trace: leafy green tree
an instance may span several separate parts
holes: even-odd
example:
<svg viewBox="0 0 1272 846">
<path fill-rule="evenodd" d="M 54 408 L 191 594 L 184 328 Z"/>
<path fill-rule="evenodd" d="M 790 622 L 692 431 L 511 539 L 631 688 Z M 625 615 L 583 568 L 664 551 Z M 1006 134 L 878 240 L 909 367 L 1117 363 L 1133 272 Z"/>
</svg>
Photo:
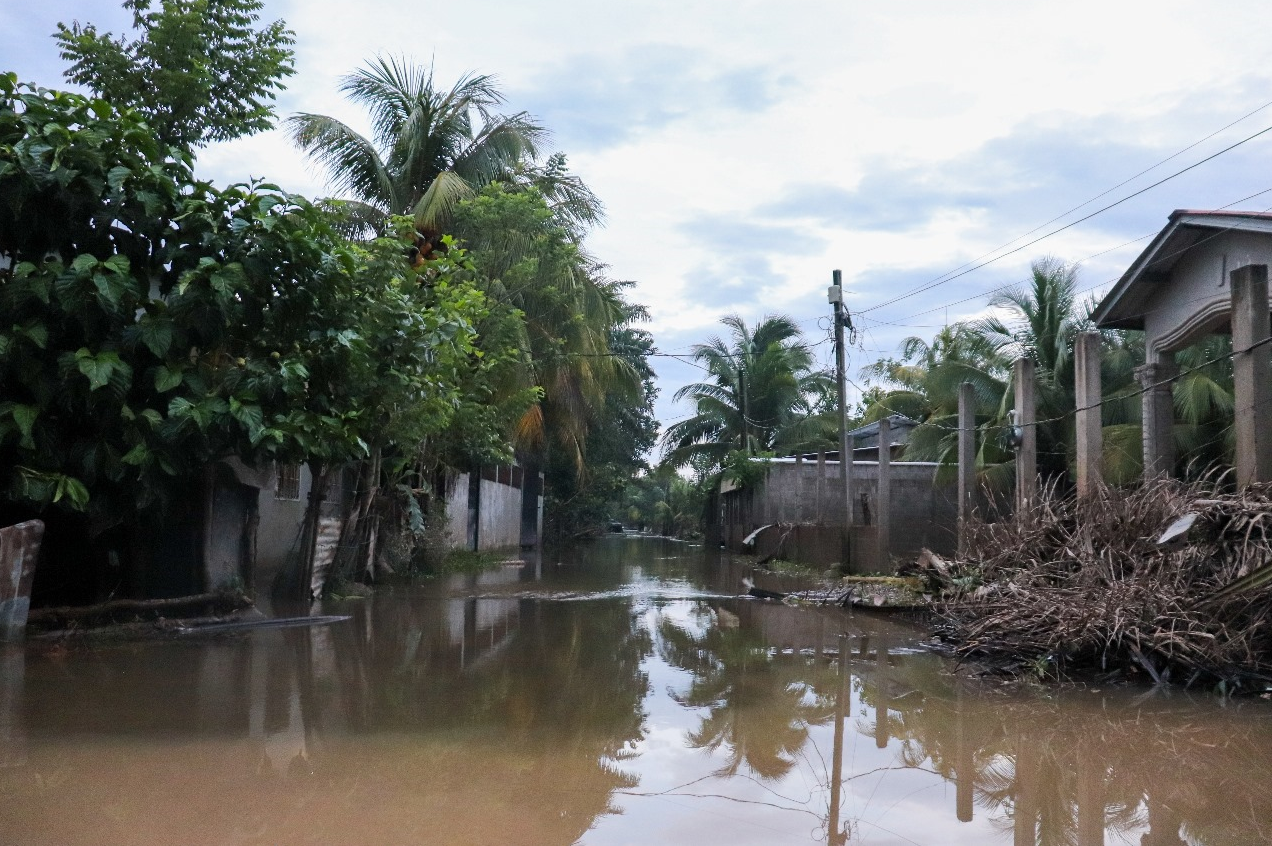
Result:
<svg viewBox="0 0 1272 846">
<path fill-rule="evenodd" d="M 692 348 L 692 357 L 709 373 L 711 381 L 692 383 L 678 390 L 674 399 L 693 401 L 697 413 L 669 427 L 663 435 L 664 460 L 676 467 L 687 465 L 699 457 L 719 470 L 731 453 L 740 452 L 749 456 L 793 446 L 801 440 L 801 424 L 813 415 L 817 398 L 825 395 L 829 384 L 827 375 L 814 369 L 813 355 L 796 324 L 785 316 L 767 316 L 751 328 L 737 315 L 726 316 L 721 322 L 731 331 L 727 339 L 714 336 Z"/>
<path fill-rule="evenodd" d="M 56 35 L 62 58 L 72 63 L 65 75 L 69 81 L 85 86 L 118 109 L 131 108 L 142 114 L 163 143 L 188 151 L 214 141 L 228 140 L 271 128 L 274 117 L 272 103 L 285 78 L 294 73 L 292 50 L 294 35 L 280 20 L 256 29 L 262 0 L 161 0 L 124 0 L 123 7 L 132 13 L 136 39 L 99 32 L 93 24 L 59 24 Z"/>
<path fill-rule="evenodd" d="M 647 359 L 653 341 L 633 325 L 643 318 L 643 310 L 625 301 L 624 292 L 630 284 L 607 279 L 603 268 L 587 256 L 540 192 L 536 188 L 494 183 L 457 207 L 452 227 L 470 250 L 482 287 L 491 301 L 492 316 L 514 311 L 521 319 L 515 342 L 523 353 L 518 368 L 506 370 L 505 392 L 534 387 L 538 397 L 514 422 L 508 434 L 532 474 L 542 468 L 548 476 L 547 506 L 549 522 L 562 534 L 593 530 L 621 492 L 621 484 L 641 464 L 654 423 L 650 412 L 652 381 Z"/>
<path fill-rule="evenodd" d="M 174 503 L 186 502 L 209 466 L 225 457 L 311 463 L 319 497 L 327 470 L 351 460 L 411 449 L 447 425 L 486 305 L 459 250 L 416 269 L 406 258 L 413 231 L 360 244 L 345 240 L 333 212 L 269 186 L 238 186 L 222 191 L 192 180 L 187 158 L 171 159 L 136 112 L 117 112 L 103 101 L 19 85 L 8 75 L 0 77 L 0 283 L 0 463 L 5 517 L 40 516 L 65 522 L 58 536 L 86 538 L 100 554 L 134 563 L 123 584 L 102 585 L 103 592 L 141 593 L 146 547 Z M 308 528 L 311 545 L 317 500 L 313 501 Z"/>
</svg>

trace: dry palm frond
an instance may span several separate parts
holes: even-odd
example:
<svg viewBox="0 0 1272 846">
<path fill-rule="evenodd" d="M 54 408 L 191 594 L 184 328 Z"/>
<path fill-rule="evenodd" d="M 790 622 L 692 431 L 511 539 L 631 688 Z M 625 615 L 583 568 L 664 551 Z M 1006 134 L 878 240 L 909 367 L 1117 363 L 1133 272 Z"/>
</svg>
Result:
<svg viewBox="0 0 1272 846">
<path fill-rule="evenodd" d="M 1238 493 L 1217 493 L 1217 479 L 1188 485 L 1162 479 L 1129 492 L 1104 486 L 1085 502 L 1046 490 L 1034 505 L 1007 521 L 969 526 L 969 554 L 942 577 L 941 630 L 963 654 L 1013 658 L 1035 667 L 1042 660 L 1067 670 L 1143 667 L 1156 681 L 1206 681 L 1259 686 L 1272 678 L 1272 581 L 1261 577 L 1272 560 L 1272 485 L 1253 485 Z M 1189 512 L 1197 515 L 1185 543 L 1175 547 L 1158 546 L 1157 539 L 1174 520 Z"/>
</svg>

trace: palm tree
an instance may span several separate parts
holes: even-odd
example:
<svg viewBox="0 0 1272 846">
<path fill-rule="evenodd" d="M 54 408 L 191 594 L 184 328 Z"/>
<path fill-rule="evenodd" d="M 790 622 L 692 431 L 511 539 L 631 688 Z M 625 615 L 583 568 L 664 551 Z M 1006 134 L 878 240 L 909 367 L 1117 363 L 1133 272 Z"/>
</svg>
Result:
<svg viewBox="0 0 1272 846">
<path fill-rule="evenodd" d="M 866 423 L 894 413 L 900 413 L 922 422 L 912 433 L 905 459 L 937 461 L 950 466 L 956 459 L 958 400 L 959 386 L 966 381 L 973 385 L 976 421 L 981 428 L 977 464 L 991 476 L 984 481 L 993 483 L 1002 463 L 1009 459 L 993 429 L 1008 385 L 1009 361 L 971 324 L 957 323 L 940 330 L 930 343 L 918 337 L 907 338 L 902 344 L 900 359 L 885 359 L 863 369 L 862 374 L 868 381 L 885 383 L 892 387 L 867 395 Z"/>
<path fill-rule="evenodd" d="M 417 67 L 396 58 L 381 58 L 343 78 L 339 89 L 370 112 L 372 137 L 368 139 L 334 117 L 298 112 L 284 122 L 291 139 L 314 162 L 326 170 L 336 191 L 352 197 L 348 205 L 356 224 L 380 230 L 390 214 L 412 215 L 424 237 L 439 235 L 448 224 L 456 204 L 490 182 L 502 179 L 539 188 L 564 220 L 572 225 L 595 223 L 601 215 L 601 205 L 581 181 L 568 173 L 564 156 L 557 153 L 540 166 L 536 160 L 547 135 L 546 130 L 525 111 L 503 116 L 496 111 L 505 102 L 492 75 L 465 74 L 447 91 L 436 86 L 432 67 Z"/>
<path fill-rule="evenodd" d="M 692 348 L 692 357 L 711 377 L 711 381 L 692 383 L 676 391 L 675 400 L 691 399 L 697 407 L 694 416 L 668 427 L 663 439 L 666 460 L 673 466 L 682 466 L 699 457 L 719 468 L 731 453 L 751 455 L 780 448 L 802 439 L 802 426 L 814 416 L 815 400 L 829 389 L 830 380 L 825 373 L 813 370 L 814 358 L 797 325 L 788 316 L 768 315 L 751 328 L 737 315 L 729 315 L 720 321 L 731 331 L 727 340 L 714 336 Z"/>
</svg>

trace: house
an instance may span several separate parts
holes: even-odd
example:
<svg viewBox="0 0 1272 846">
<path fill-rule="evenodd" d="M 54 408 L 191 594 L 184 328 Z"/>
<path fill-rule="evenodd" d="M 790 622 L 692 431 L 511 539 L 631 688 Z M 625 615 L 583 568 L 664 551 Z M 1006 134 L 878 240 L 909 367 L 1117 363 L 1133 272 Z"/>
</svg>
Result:
<svg viewBox="0 0 1272 846">
<path fill-rule="evenodd" d="M 1135 372 L 1142 387 L 1144 477 L 1169 473 L 1174 466 L 1172 380 L 1180 374 L 1174 355 L 1212 332 L 1232 333 L 1234 352 L 1236 463 L 1238 483 L 1272 479 L 1272 431 L 1259 431 L 1255 413 L 1272 402 L 1272 385 L 1267 344 L 1269 336 L 1267 269 L 1272 262 L 1272 212 L 1175 210 L 1164 227 L 1103 298 L 1092 315 L 1097 327 L 1144 330 L 1146 362 Z"/>
</svg>

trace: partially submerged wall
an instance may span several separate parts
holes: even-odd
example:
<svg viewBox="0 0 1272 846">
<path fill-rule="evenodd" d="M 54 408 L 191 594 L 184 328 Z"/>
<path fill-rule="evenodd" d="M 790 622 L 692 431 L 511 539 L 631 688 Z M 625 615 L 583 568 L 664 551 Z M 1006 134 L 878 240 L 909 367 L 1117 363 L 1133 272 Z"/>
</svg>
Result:
<svg viewBox="0 0 1272 846">
<path fill-rule="evenodd" d="M 769 460 L 766 477 L 751 490 L 727 491 L 722 498 L 723 541 L 733 551 L 750 551 L 818 564 L 843 562 L 841 483 L 838 461 L 817 461 Z M 888 555 L 894 558 L 913 558 L 924 546 L 938 552 L 953 552 L 957 539 L 957 483 L 936 481 L 936 462 L 891 462 L 891 528 Z M 877 568 L 878 462 L 853 461 L 853 525 L 850 564 L 855 571 Z M 783 543 L 782 549 L 749 549 L 741 543 L 756 528 L 774 524 L 799 526 L 758 540 L 765 545 Z"/>
</svg>

